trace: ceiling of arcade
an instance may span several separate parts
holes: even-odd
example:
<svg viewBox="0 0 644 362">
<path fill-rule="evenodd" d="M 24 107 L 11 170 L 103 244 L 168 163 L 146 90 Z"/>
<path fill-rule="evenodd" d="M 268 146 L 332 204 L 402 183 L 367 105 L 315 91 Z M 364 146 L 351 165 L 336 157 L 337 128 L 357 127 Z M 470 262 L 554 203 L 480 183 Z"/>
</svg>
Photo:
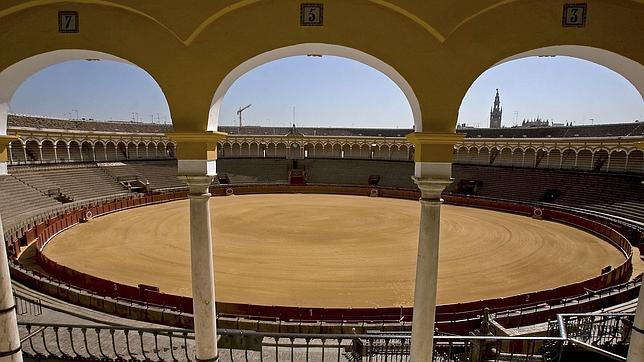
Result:
<svg viewBox="0 0 644 362">
<path fill-rule="evenodd" d="M 108 53 L 140 66 L 154 77 L 166 96 L 176 131 L 205 131 L 214 92 L 225 77 L 240 64 L 262 53 L 292 45 L 306 43 L 335 44 L 364 52 L 388 64 L 408 82 L 419 104 L 421 115 L 415 130 L 426 132 L 453 133 L 461 100 L 472 82 L 484 71 L 501 60 L 528 50 L 553 45 L 572 44 L 599 47 L 644 64 L 644 48 L 634 45 L 644 43 L 644 0 L 588 0 L 588 22 L 585 28 L 563 28 L 561 24 L 563 0 L 502 0 L 452 1 L 425 0 L 319 0 L 324 6 L 324 27 L 302 27 L 299 22 L 300 0 L 246 0 L 234 1 L 166 0 L 144 1 L 122 0 L 34 0 L 30 1 L 4 0 L 0 5 L 0 71 L 31 56 L 61 49 L 85 49 Z M 58 34 L 57 13 L 61 10 L 79 11 L 80 32 L 76 34 Z"/>
</svg>

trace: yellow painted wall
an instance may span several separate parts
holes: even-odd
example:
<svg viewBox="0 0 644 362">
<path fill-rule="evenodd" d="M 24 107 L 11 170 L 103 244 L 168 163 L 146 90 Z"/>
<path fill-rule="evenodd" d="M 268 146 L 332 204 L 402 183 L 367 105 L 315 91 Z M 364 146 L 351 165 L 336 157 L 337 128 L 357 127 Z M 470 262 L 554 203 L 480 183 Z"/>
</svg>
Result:
<svg viewBox="0 0 644 362">
<path fill-rule="evenodd" d="M 644 2 L 640 0 L 588 0 L 588 25 L 584 28 L 562 28 L 561 23 L 563 0 L 476 0 L 460 1 L 442 0 L 320 0 L 324 5 L 325 26 L 321 27 L 299 27 L 299 1 L 281 0 L 206 1 L 200 0 L 72 0 L 68 1 L 38 0 L 29 1 L 3 0 L 0 4 L 0 70 L 30 56 L 58 49 L 86 49 L 102 51 L 124 58 L 142 67 L 156 79 L 166 96 L 176 131 L 204 131 L 214 91 L 225 75 L 245 60 L 267 51 L 294 44 L 315 42 L 342 45 L 366 52 L 392 66 L 409 82 L 420 103 L 424 132 L 454 132 L 458 109 L 465 92 L 479 75 L 498 61 L 521 52 L 546 46 L 571 44 L 599 47 L 644 64 Z M 60 10 L 74 10 L 80 12 L 80 34 L 58 34 L 56 13 Z"/>
</svg>

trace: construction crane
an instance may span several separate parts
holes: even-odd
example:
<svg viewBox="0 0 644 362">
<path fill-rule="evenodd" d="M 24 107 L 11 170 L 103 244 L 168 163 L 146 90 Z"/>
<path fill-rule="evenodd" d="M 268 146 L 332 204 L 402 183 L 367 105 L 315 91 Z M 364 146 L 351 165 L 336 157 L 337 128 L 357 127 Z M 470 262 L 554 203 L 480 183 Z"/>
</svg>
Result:
<svg viewBox="0 0 644 362">
<path fill-rule="evenodd" d="M 250 104 L 244 107 L 239 108 L 239 111 L 238 109 L 237 113 L 239 117 L 239 126 L 241 129 L 242 125 L 242 112 L 252 106 Z"/>
</svg>

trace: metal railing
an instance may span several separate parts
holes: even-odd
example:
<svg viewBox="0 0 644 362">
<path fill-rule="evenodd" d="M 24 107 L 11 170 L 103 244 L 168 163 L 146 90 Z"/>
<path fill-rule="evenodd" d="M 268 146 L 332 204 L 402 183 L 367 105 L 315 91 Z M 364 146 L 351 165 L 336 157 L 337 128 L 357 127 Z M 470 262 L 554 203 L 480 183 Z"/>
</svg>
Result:
<svg viewBox="0 0 644 362">
<path fill-rule="evenodd" d="M 39 323 L 19 323 L 23 353 L 28 357 L 36 359 L 86 360 L 91 359 L 117 361 L 194 361 L 194 331 L 187 329 L 126 327 L 122 326 L 55 324 Z M 625 361 L 624 357 L 610 351 L 611 346 L 627 344 L 630 336 L 629 321 L 633 319 L 633 314 L 563 314 L 550 324 L 548 336 L 536 337 L 510 337 L 487 335 L 454 336 L 437 334 L 434 338 L 434 361 L 561 361 L 563 349 L 573 346 L 594 352 L 614 360 Z M 218 330 L 219 361 L 374 361 L 408 361 L 411 341 L 409 333 L 325 334 L 284 333 L 223 329 Z"/>
<path fill-rule="evenodd" d="M 626 361 L 625 357 L 614 352 L 621 350 L 625 350 L 630 340 L 632 326 L 635 314 L 629 313 L 608 313 L 596 314 L 588 313 L 586 314 L 561 314 L 557 315 L 557 320 L 549 323 L 549 335 L 557 334 L 566 340 L 568 344 L 596 353 L 613 360 L 618 361 Z"/>
<path fill-rule="evenodd" d="M 16 310 L 16 314 L 19 316 L 27 315 L 36 316 L 40 316 L 42 313 L 42 302 L 38 299 L 34 299 L 26 298 L 16 293 L 16 289 L 13 289 L 14 303 Z"/>
<path fill-rule="evenodd" d="M 20 325 L 22 347 L 24 355 L 36 359 L 51 358 L 69 360 L 97 359 L 101 360 L 194 361 L 194 335 L 191 330 L 179 329 L 160 329 L 81 325 L 56 325 L 31 323 Z M 218 343 L 219 349 L 219 361 L 374 361 L 408 361 L 411 338 L 409 334 L 318 334 L 272 333 L 237 330 L 220 330 Z M 483 336 L 435 336 L 434 341 L 434 361 L 558 361 L 562 339 L 558 337 L 505 337 Z"/>
</svg>

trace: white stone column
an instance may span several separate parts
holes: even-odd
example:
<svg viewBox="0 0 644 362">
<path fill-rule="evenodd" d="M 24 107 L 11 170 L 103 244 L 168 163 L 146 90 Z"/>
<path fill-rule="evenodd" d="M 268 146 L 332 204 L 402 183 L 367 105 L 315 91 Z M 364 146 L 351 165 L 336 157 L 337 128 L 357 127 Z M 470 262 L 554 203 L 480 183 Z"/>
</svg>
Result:
<svg viewBox="0 0 644 362">
<path fill-rule="evenodd" d="M 184 176 L 189 188 L 190 212 L 191 264 L 193 311 L 195 338 L 196 358 L 200 361 L 214 361 L 218 358 L 217 343 L 215 297 L 213 250 L 211 230 L 209 200 L 211 195 L 208 189 L 213 177 L 204 175 L 202 176 Z"/>
<path fill-rule="evenodd" d="M 38 144 L 39 155 L 39 159 L 40 163 L 43 163 L 44 162 L 43 157 L 43 150 L 42 152 L 43 147 L 42 144 Z"/>
<path fill-rule="evenodd" d="M 644 361 L 644 286 L 640 287 L 640 291 L 638 300 L 638 304 L 631 334 L 630 343 L 627 358 L 627 362 L 639 362 Z"/>
<path fill-rule="evenodd" d="M 66 144 L 67 153 L 67 157 L 69 162 L 72 162 L 70 148 L 71 148 L 70 144 Z"/>
<path fill-rule="evenodd" d="M 22 361 L 21 345 L 18 330 L 14 299 L 12 291 L 4 234 L 1 217 L 0 219 L 0 313 L 0 357 L 0 362 L 13 362 Z M 0 178 L 4 176 L 0 175 Z"/>
<path fill-rule="evenodd" d="M 453 180 L 449 179 L 435 179 L 427 177 L 413 178 L 421 191 L 421 204 L 420 223 L 414 301 L 412 331 L 411 362 L 432 361 L 434 323 L 435 319 L 439 249 L 441 193 Z"/>
<path fill-rule="evenodd" d="M 25 165 L 28 161 L 26 149 L 26 143 L 22 143 L 23 152 L 25 163 Z"/>
</svg>

